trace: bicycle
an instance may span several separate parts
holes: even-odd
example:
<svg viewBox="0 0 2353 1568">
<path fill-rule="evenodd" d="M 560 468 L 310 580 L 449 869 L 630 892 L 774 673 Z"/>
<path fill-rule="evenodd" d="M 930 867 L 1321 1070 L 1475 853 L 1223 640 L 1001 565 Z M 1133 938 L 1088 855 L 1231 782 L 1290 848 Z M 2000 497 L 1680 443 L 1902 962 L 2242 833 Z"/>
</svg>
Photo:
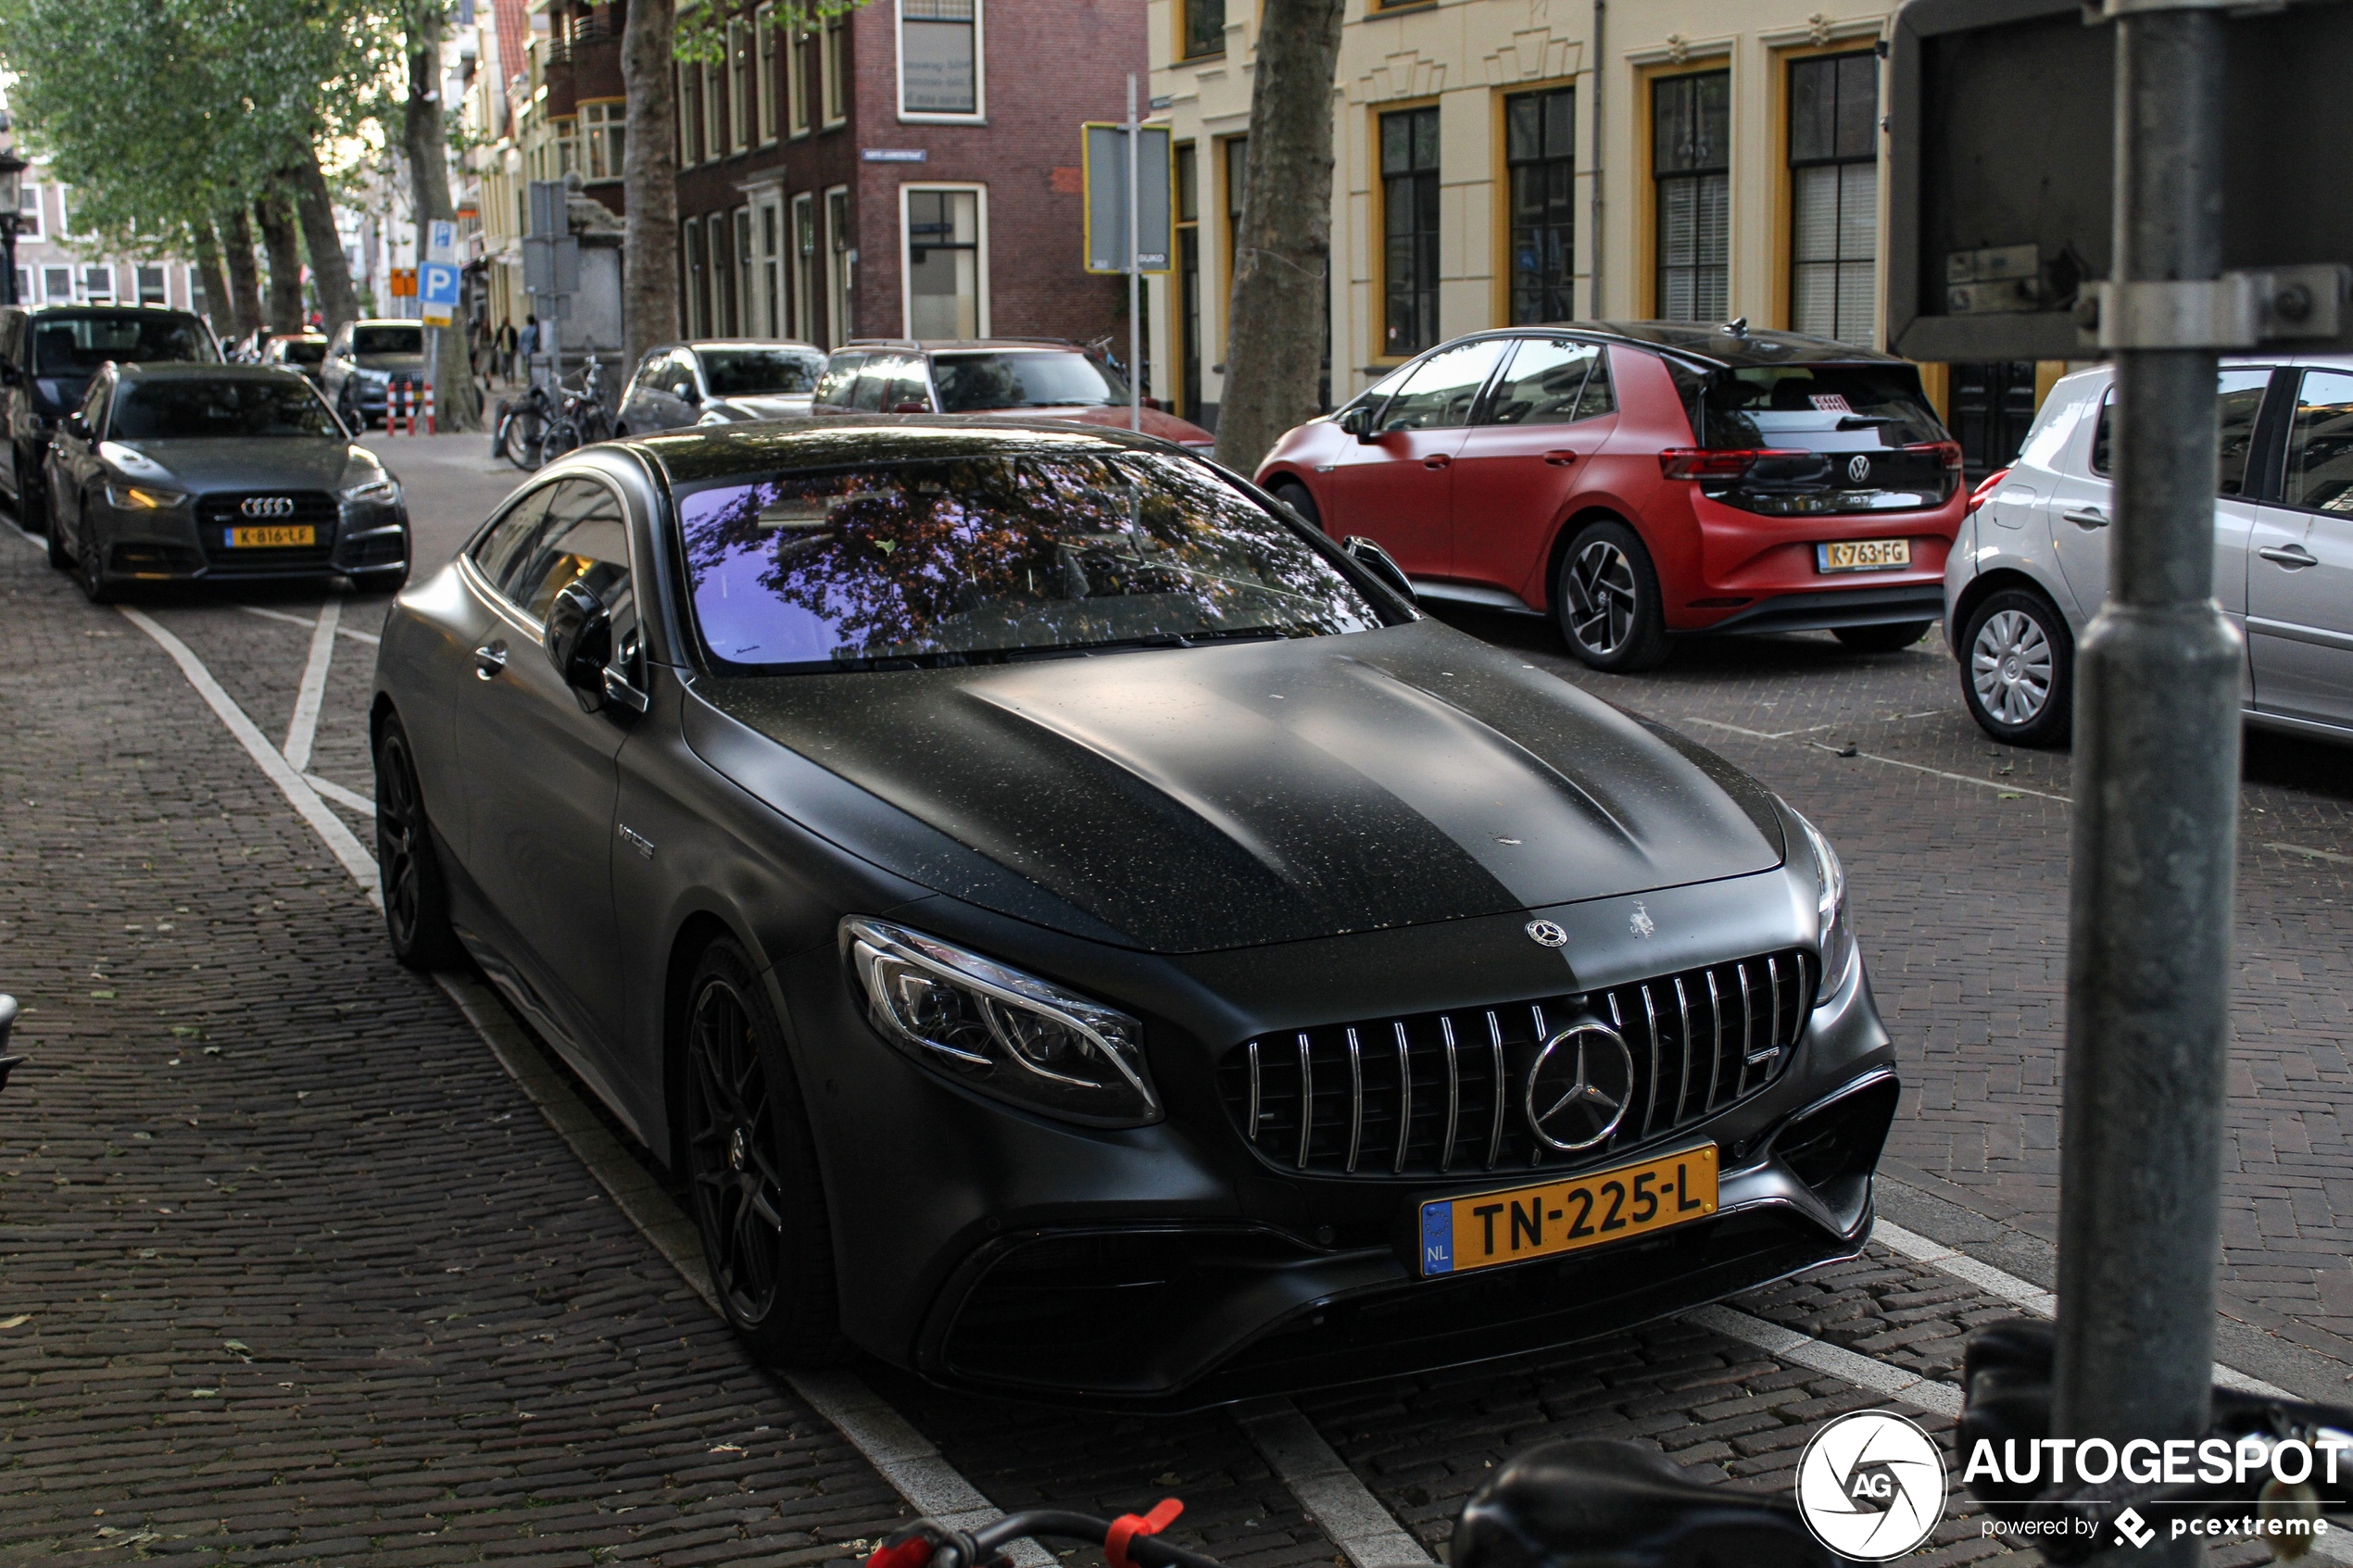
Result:
<svg viewBox="0 0 2353 1568">
<path fill-rule="evenodd" d="M 506 460 L 527 472 L 537 469 L 545 460 L 543 449 L 545 436 L 556 415 L 547 393 L 544 386 L 534 383 L 519 397 L 501 400 L 495 419 L 492 454 L 494 460 Z"/>
<path fill-rule="evenodd" d="M 541 442 L 541 461 L 552 460 L 582 446 L 612 438 L 612 419 L 604 403 L 600 362 L 591 357 L 584 369 L 581 388 L 576 392 L 564 388 L 560 405 L 553 420 L 549 422 Z"/>
</svg>

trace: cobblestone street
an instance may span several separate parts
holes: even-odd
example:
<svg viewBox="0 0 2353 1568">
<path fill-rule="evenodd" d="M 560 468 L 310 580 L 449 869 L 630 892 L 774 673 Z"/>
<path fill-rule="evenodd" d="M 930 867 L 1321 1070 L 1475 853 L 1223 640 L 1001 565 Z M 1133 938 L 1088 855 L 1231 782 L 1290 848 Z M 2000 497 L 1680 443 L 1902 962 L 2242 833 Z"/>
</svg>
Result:
<svg viewBox="0 0 2353 1568">
<path fill-rule="evenodd" d="M 1785 1488 L 1806 1439 L 1833 1414 L 1892 1407 L 1949 1435 L 1962 1337 L 1981 1323 L 2048 1306 L 2056 1223 L 2070 775 L 2067 756 L 1995 747 L 1969 723 L 1941 643 L 1865 659 L 1821 635 L 1693 644 L 1648 677 L 1601 678 L 1570 662 L 1546 622 L 1448 612 L 1453 622 L 1719 749 L 1812 817 L 1844 856 L 1860 936 L 1906 1080 L 1881 1190 L 1881 1235 L 1864 1257 L 1707 1311 L 1554 1353 L 1173 1418 L 1075 1414 L 947 1393 L 874 1365 L 798 1381 L 755 1366 L 710 1307 L 670 1191 L 479 985 L 440 986 L 393 963 L 379 916 L 321 820 L 372 852 L 365 718 L 381 600 L 306 591 L 190 594 L 137 604 L 294 772 L 274 780 L 164 643 L 127 614 L 89 605 L 24 536 L 0 523 L 0 986 L 25 1005 L 15 1043 L 28 1059 L 0 1101 L 0 1562 L 844 1564 L 958 1479 L 997 1509 L 1051 1504 L 1118 1512 L 1182 1496 L 1177 1537 L 1240 1568 L 1408 1568 L 1440 1557 L 1460 1501 L 1508 1450 L 1547 1435 L 1642 1438 L 1711 1482 Z M 2250 735 L 2243 816 L 2221 1361 L 2242 1375 L 2307 1397 L 2343 1399 L 2353 1370 L 2352 1068 L 2353 773 L 2340 750 Z M 409 484 L 422 576 L 442 564 L 520 476 L 486 463 L 480 436 L 372 442 Z M 1999 1553 L 1964 1504 L 1916 1562 L 1962 1562 Z M 1322 1455 L 1368 1512 L 1343 1518 L 1312 1469 Z"/>
</svg>

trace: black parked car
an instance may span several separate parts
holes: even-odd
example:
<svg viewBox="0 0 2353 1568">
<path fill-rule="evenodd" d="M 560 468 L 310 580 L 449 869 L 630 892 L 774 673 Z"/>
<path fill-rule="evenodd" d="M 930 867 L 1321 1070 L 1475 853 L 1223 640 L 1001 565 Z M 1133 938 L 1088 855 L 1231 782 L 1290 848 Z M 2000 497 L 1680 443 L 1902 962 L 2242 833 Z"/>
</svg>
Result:
<svg viewBox="0 0 2353 1568">
<path fill-rule="evenodd" d="M 57 421 L 80 404 L 92 376 L 107 362 L 220 362 L 221 355 L 203 320 L 187 312 L 144 307 L 58 306 L 0 310 L 0 420 L 6 423 L 10 459 L 0 466 L 0 486 L 6 490 L 19 525 L 29 530 L 44 527 L 46 510 L 42 486 L 45 451 Z"/>
<path fill-rule="evenodd" d="M 236 365 L 109 365 L 94 379 L 79 408 L 62 420 L 48 458 L 49 562 L 72 571 L 94 601 L 111 597 L 130 583 L 346 575 L 364 592 L 392 592 L 406 581 L 409 558 L 409 526 L 399 485 L 371 452 L 356 443 L 308 379 L 288 369 Z"/>
<path fill-rule="evenodd" d="M 1441 624 L 1242 480 L 1153 438 L 1050 421 L 915 418 L 742 426 L 604 444 L 553 464 L 487 521 L 458 561 L 397 598 L 384 629 L 372 719 L 382 884 L 395 953 L 421 967 L 472 957 L 656 1154 L 684 1168 L 715 1283 L 735 1325 L 771 1359 L 820 1361 L 851 1342 L 941 1381 L 1114 1403 L 1192 1403 L 1503 1353 L 1621 1327 L 1856 1252 L 1871 1226 L 1870 1178 L 1898 1089 L 1827 844 L 1792 809 L 1716 756 Z"/>
</svg>

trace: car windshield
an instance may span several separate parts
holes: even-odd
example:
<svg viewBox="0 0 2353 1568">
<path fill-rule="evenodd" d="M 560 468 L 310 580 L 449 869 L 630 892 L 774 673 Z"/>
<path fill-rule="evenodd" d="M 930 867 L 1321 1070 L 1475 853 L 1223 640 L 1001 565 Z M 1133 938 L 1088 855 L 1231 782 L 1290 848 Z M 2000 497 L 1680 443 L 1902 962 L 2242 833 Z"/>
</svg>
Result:
<svg viewBox="0 0 2353 1568">
<path fill-rule="evenodd" d="M 720 349 L 707 348 L 699 351 L 706 381 L 713 396 L 804 395 L 812 393 L 827 362 L 824 355 L 816 351 L 776 348 Z"/>
<path fill-rule="evenodd" d="M 418 356 L 422 354 L 422 335 L 421 327 L 401 325 L 357 326 L 353 332 L 352 352 L 359 356 Z"/>
<path fill-rule="evenodd" d="M 288 363 L 306 365 L 316 365 L 323 362 L 326 345 L 323 341 L 296 340 L 286 343 L 283 347 L 282 357 Z"/>
<path fill-rule="evenodd" d="M 131 384 L 117 395 L 107 433 L 123 442 L 198 439 L 295 437 L 344 437 L 344 433 L 325 405 L 307 383 L 258 379 L 176 379 Z"/>
<path fill-rule="evenodd" d="M 1946 432 L 1921 394 L 1916 372 L 1906 364 L 1798 364 L 1780 366 L 1746 366 L 1719 370 L 1707 377 L 1698 394 L 1693 423 L 1701 446 L 1716 449 L 1773 448 L 1829 452 L 1898 446 L 1947 440 Z"/>
<path fill-rule="evenodd" d="M 32 326 L 33 374 L 44 377 L 86 377 L 107 362 L 208 361 L 214 357 L 198 323 L 187 318 L 159 314 L 123 312 L 37 316 Z"/>
<path fill-rule="evenodd" d="M 1129 399 L 1125 382 L 1081 352 L 1073 350 L 955 353 L 934 354 L 933 370 L 943 412 L 951 413 L 1025 408 L 1123 405 Z"/>
<path fill-rule="evenodd" d="M 695 613 L 708 655 L 724 670 L 776 673 L 998 661 L 1013 656 L 1349 633 L 1378 626 L 1378 614 L 1347 578 L 1301 535 L 1195 460 L 1155 454 L 1048 451 L 902 461 L 717 481 L 680 495 L 679 510 Z"/>
</svg>

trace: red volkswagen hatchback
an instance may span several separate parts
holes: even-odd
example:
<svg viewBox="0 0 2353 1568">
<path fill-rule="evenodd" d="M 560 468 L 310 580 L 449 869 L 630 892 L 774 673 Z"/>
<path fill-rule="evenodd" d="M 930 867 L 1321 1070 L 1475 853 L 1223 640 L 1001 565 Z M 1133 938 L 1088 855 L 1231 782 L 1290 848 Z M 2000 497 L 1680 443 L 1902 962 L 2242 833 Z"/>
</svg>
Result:
<svg viewBox="0 0 2353 1568">
<path fill-rule="evenodd" d="M 1259 470 L 1259 482 L 1333 536 L 1365 535 L 1393 556 L 1422 597 L 1556 617 L 1574 652 L 1594 669 L 1632 671 L 1660 661 L 1671 633 L 1830 630 L 1853 648 L 1881 652 L 1911 645 L 1942 612 L 1944 563 L 1967 506 L 1960 450 L 1931 408 L 1910 363 L 1822 338 L 1758 331 L 1736 321 L 1718 328 L 1661 322 L 1578 324 L 1479 332 L 1443 345 L 1394 371 L 1334 414 L 1289 431 Z"/>
</svg>

